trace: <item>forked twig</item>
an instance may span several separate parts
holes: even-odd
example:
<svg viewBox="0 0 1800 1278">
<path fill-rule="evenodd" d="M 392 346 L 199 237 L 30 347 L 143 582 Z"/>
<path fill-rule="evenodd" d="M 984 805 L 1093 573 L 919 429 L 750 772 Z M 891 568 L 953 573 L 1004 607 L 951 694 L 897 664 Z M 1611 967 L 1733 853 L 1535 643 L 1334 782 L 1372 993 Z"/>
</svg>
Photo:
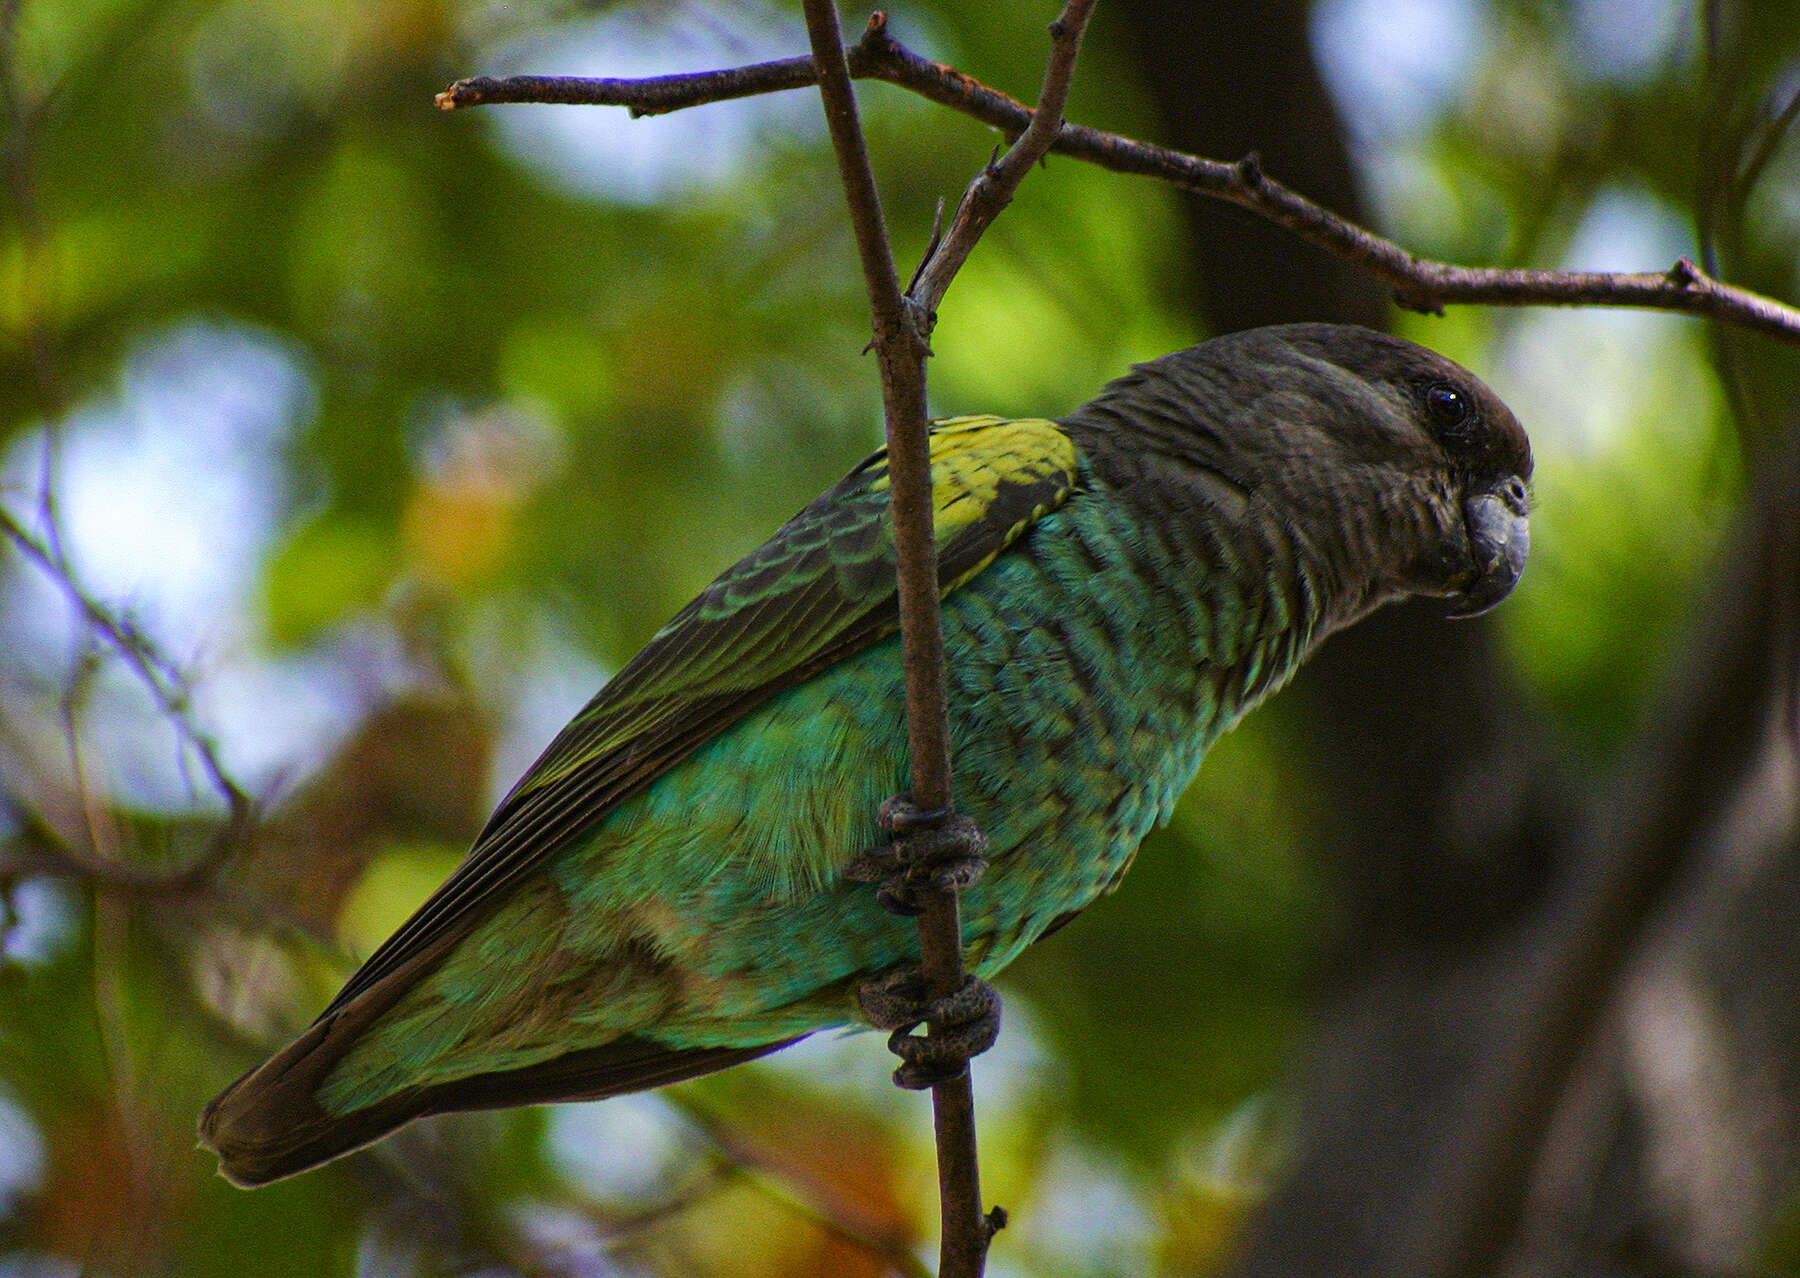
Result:
<svg viewBox="0 0 1800 1278">
<path fill-rule="evenodd" d="M 1094 0 L 1070 0 L 1062 16 L 1051 25 L 1052 47 L 1037 111 L 1031 113 L 1030 123 L 1003 156 L 982 169 L 967 189 L 946 235 L 923 263 L 908 298 L 917 307 L 928 330 L 940 301 L 982 234 L 1007 205 L 1026 174 L 1050 151 L 1058 136 L 1083 32 L 1093 9 Z M 872 20 L 869 31 L 878 29 Z"/>
<path fill-rule="evenodd" d="M 901 294 L 844 54 L 835 0 L 805 0 L 804 8 L 823 105 L 845 192 L 873 314 L 875 347 L 882 383 L 898 581 L 912 797 L 926 811 L 949 812 L 952 800 L 944 650 L 939 607 L 926 408 L 924 335 L 911 322 Z M 932 1088 L 938 1151 L 941 1231 L 939 1274 L 973 1278 L 984 1270 L 988 1233 L 982 1217 L 971 1083 L 966 1072 Z M 954 891 L 926 893 L 918 924 L 922 963 L 929 993 L 940 997 L 959 987 L 962 976 L 960 907 Z"/>
</svg>

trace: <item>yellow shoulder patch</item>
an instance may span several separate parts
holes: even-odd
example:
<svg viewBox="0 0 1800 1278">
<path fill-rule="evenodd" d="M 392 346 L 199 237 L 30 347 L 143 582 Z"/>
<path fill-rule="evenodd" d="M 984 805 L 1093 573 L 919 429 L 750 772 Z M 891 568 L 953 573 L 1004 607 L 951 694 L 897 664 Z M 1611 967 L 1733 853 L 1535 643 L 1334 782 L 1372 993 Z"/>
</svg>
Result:
<svg viewBox="0 0 1800 1278">
<path fill-rule="evenodd" d="M 1077 452 L 1073 442 L 1057 423 L 1043 419 L 1006 419 L 982 416 L 947 419 L 936 424 L 931 440 L 936 533 L 943 556 L 952 560 L 951 549 L 965 538 L 978 543 L 985 553 L 965 564 L 944 585 L 947 592 L 972 579 L 1043 515 L 1062 505 L 1074 488 L 1077 472 Z"/>
<path fill-rule="evenodd" d="M 1056 422 L 1045 419 L 1008 419 L 990 415 L 970 415 L 934 420 L 930 438 L 937 534 L 941 541 L 983 518 L 996 502 L 1002 487 L 1057 490 L 1059 496 L 1035 510 L 1032 519 L 1059 505 L 1074 481 L 1078 455 L 1074 443 Z M 869 490 L 886 491 L 891 483 L 884 455 Z"/>
<path fill-rule="evenodd" d="M 1021 522 L 1029 523 L 1060 502 L 1073 480 L 1076 466 L 1075 443 L 1053 422 L 1040 419 L 1003 419 L 991 417 L 958 417 L 941 422 L 932 437 L 932 459 L 937 536 L 946 541 L 965 527 L 986 517 L 995 505 L 1002 487 L 1043 488 L 1049 502 L 1030 511 Z M 1017 532 L 1011 530 L 1001 539 L 1010 542 Z"/>
</svg>

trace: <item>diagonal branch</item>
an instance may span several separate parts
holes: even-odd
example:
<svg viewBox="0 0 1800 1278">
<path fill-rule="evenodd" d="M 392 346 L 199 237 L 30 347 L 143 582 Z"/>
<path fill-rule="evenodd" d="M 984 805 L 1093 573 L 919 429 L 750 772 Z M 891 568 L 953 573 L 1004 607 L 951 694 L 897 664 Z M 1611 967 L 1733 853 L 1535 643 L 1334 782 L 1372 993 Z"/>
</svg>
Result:
<svg viewBox="0 0 1800 1278">
<path fill-rule="evenodd" d="M 1052 49 L 1044 79 L 1039 108 L 1003 158 L 984 167 L 967 189 L 946 236 L 928 256 L 908 294 L 923 316 L 928 331 L 940 301 L 982 234 L 1007 205 L 1028 172 L 1048 153 L 1058 136 L 1083 32 L 1096 0 L 1070 0 L 1062 15 L 1051 25 Z M 880 28 L 872 20 L 865 41 Z"/>
<path fill-rule="evenodd" d="M 217 849 L 220 855 L 253 819 L 255 801 L 227 772 L 212 739 L 193 721 L 186 678 L 131 622 L 118 619 L 76 581 L 68 565 L 55 549 L 37 538 L 9 512 L 0 506 L 0 535 L 12 543 L 51 580 L 81 614 L 86 625 L 112 647 L 145 687 L 162 715 L 168 720 L 184 745 L 193 751 L 211 784 L 226 804 L 229 817 L 219 837 Z"/>
<path fill-rule="evenodd" d="M 1402 307 L 1434 312 L 1449 304 L 1600 306 L 1658 309 L 1706 316 L 1800 345 L 1800 309 L 1722 282 L 1684 257 L 1667 270 L 1632 273 L 1473 268 L 1422 258 L 1311 201 L 1265 174 L 1254 154 L 1235 164 L 1202 158 L 1085 126 L 1063 123 L 1049 150 L 1118 172 L 1154 177 L 1193 192 L 1242 206 L 1391 285 Z M 491 103 L 536 102 L 624 106 L 637 115 L 662 113 L 712 102 L 803 87 L 817 82 L 811 58 L 799 57 L 720 71 L 632 80 L 555 77 L 475 78 L 456 82 L 436 98 L 445 111 Z M 850 76 L 887 81 L 989 124 L 1012 138 L 1027 132 L 1035 115 L 1032 109 L 953 68 L 915 54 L 889 35 L 884 15 L 876 14 L 846 59 Z"/>
</svg>

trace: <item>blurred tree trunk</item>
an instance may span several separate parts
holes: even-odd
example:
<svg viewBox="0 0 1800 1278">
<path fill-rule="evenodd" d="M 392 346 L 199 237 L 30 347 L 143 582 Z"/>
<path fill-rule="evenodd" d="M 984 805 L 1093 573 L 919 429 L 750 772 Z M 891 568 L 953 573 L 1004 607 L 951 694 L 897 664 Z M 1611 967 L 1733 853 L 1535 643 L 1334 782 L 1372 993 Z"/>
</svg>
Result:
<svg viewBox="0 0 1800 1278">
<path fill-rule="evenodd" d="M 1600 992 L 1605 1014 L 1557 1102 L 1557 1111 L 1536 1167 L 1524 1222 L 1508 1274 L 1580 1274 L 1603 1264 L 1632 1273 L 1721 1275 L 1760 1272 L 1759 1250 L 1794 1193 L 1800 1135 L 1800 1008 L 1793 996 L 1800 976 L 1800 703 L 1796 699 L 1796 658 L 1800 653 L 1800 452 L 1787 446 L 1753 460 L 1753 500 L 1682 650 L 1609 798 L 1597 806 L 1582 840 L 1584 862 L 1616 841 L 1615 857 L 1656 860 L 1672 850 L 1668 888 L 1653 902 L 1619 977 Z"/>
<path fill-rule="evenodd" d="M 1578 878 L 1563 874 L 1586 800 L 1555 768 L 1503 665 L 1487 621 L 1447 623 L 1429 603 L 1387 609 L 1330 642 L 1295 683 L 1335 822 L 1318 842 L 1340 919 L 1300 1077 L 1300 1129 L 1292 1162 L 1247 1233 L 1237 1276 L 1389 1272 L 1469 1114 L 1479 1112 L 1485 1064 L 1512 1043 L 1525 979 Z M 1689 884 L 1636 958 L 1619 1012 L 1569 1082 L 1529 1199 L 1530 1227 L 1515 1256 L 1519 1272 L 1577 1272 L 1659 1256 L 1663 1264 L 1636 1272 L 1712 1272 L 1761 1234 L 1791 1180 L 1799 1074 L 1789 1049 L 1800 1029 L 1790 992 L 1800 975 L 1800 945 L 1782 904 L 1800 896 L 1793 821 L 1791 701 L 1786 740 L 1741 806 L 1767 815 L 1747 848 L 1740 834 L 1723 840 L 1703 881 Z M 1123 0 L 1133 49 L 1172 146 L 1223 159 L 1258 151 L 1270 173 L 1353 218 L 1366 220 L 1342 127 L 1313 60 L 1305 0 L 1187 5 L 1177 0 Z M 1385 325 L 1387 301 L 1373 282 L 1231 209 L 1190 200 L 1198 308 L 1215 331 L 1304 319 Z M 1773 953 L 1789 960 L 1761 979 L 1735 980 L 1729 1002 L 1702 974 L 1763 972 L 1753 957 Z M 1785 784 L 1785 808 L 1768 797 Z"/>
</svg>

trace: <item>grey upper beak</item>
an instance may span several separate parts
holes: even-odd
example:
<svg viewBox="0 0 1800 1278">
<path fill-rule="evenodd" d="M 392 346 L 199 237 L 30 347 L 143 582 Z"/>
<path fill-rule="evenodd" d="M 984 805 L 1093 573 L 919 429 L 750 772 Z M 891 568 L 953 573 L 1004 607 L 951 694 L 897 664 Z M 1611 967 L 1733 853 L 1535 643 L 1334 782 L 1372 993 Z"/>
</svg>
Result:
<svg viewBox="0 0 1800 1278">
<path fill-rule="evenodd" d="M 1496 606 L 1513 590 L 1525 567 L 1529 551 L 1528 495 L 1522 479 L 1511 475 L 1492 489 L 1472 494 L 1465 501 L 1464 512 L 1470 548 L 1476 564 L 1476 576 L 1463 592 L 1450 616 L 1458 618 L 1474 617 Z"/>
</svg>

